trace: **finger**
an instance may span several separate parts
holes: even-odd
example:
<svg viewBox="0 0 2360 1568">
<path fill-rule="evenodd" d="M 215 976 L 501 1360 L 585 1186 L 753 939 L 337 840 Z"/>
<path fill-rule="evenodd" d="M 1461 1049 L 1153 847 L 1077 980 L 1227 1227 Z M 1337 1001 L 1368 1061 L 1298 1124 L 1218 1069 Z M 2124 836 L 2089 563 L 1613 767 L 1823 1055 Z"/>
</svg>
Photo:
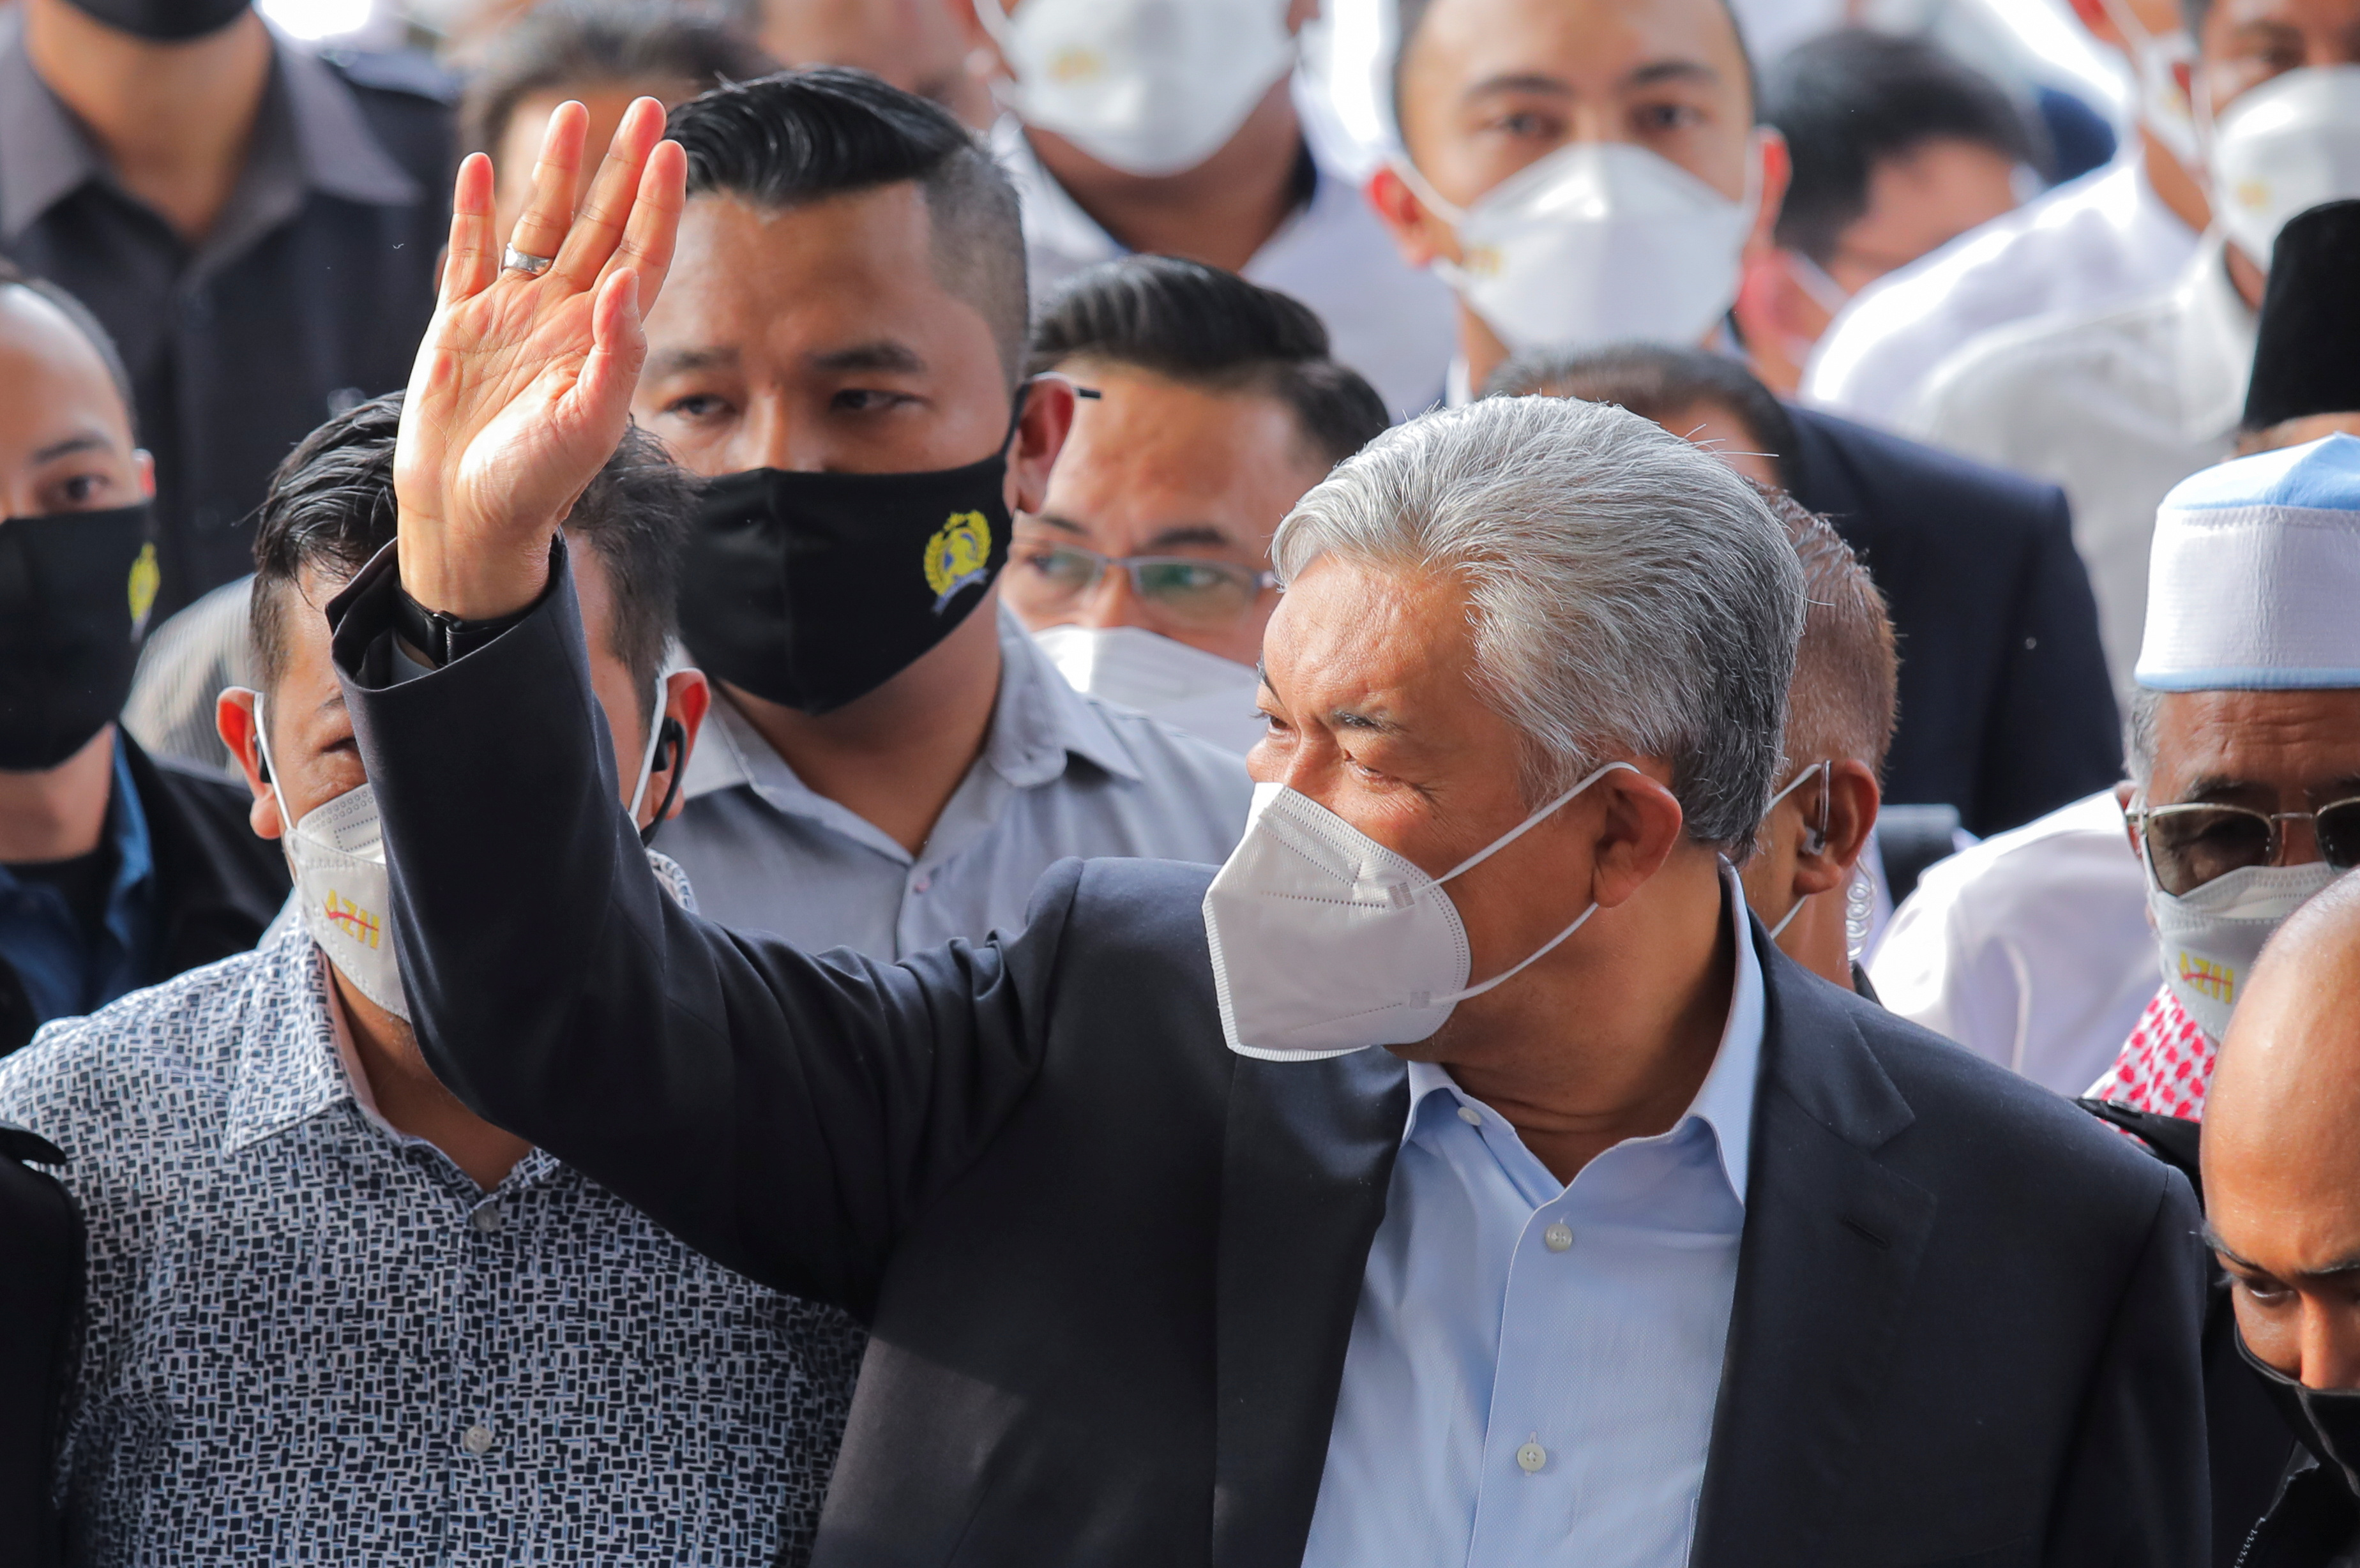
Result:
<svg viewBox="0 0 2360 1568">
<path fill-rule="evenodd" d="M 647 159 L 627 231 L 607 267 L 610 274 L 628 267 L 639 276 L 638 300 L 641 315 L 652 310 L 672 261 L 685 199 L 686 158 L 681 145 L 669 139 L 657 145 Z"/>
<path fill-rule="evenodd" d="M 498 241 L 493 226 L 493 174 L 490 160 L 481 152 L 469 155 L 460 167 L 455 180 L 452 224 L 440 296 L 444 305 L 457 303 L 482 290 L 497 275 Z"/>
<path fill-rule="evenodd" d="M 664 122 L 663 105 L 652 97 L 634 100 L 618 125 L 590 191 L 556 259 L 552 272 L 576 289 L 588 289 L 596 283 L 625 233 L 650 151 L 661 137 Z"/>
<path fill-rule="evenodd" d="M 602 282 L 594 299 L 592 315 L 593 345 L 566 397 L 573 418 L 585 430 L 614 432 L 607 441 L 619 441 L 646 353 L 638 274 L 628 267 L 617 270 Z"/>
<path fill-rule="evenodd" d="M 552 113 L 533 173 L 533 196 L 506 242 L 527 255 L 553 258 L 560 251 L 573 221 L 574 201 L 587 122 L 587 110 L 578 102 L 567 101 Z"/>
</svg>

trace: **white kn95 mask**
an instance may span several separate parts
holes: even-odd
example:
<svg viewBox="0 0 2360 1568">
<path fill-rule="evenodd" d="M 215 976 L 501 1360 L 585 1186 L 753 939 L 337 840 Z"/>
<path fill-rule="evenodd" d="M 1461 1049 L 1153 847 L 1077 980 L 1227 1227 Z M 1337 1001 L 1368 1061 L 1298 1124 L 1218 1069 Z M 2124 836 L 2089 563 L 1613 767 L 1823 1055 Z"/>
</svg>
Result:
<svg viewBox="0 0 2360 1568">
<path fill-rule="evenodd" d="M 1300 793 L 1279 784 L 1258 785 L 1245 833 L 1209 887 L 1203 907 L 1225 1040 L 1240 1055 L 1269 1061 L 1316 1060 L 1428 1039 L 1448 1020 L 1458 1003 L 1500 986 L 1574 934 L 1597 909 L 1593 902 L 1555 937 L 1507 970 L 1470 986 L 1470 948 L 1460 918 L 1443 886 L 1509 845 L 1612 771 L 1638 769 L 1617 761 L 1596 770 L 1507 833 L 1437 878 Z"/>
<path fill-rule="evenodd" d="M 1026 124 L 1066 138 L 1099 162 L 1137 177 L 1167 177 L 1199 166 L 1233 137 L 1270 89 L 1294 68 L 1297 45 L 1286 27 L 1287 0 L 1019 0 L 1011 15 L 998 0 L 974 0 L 977 16 L 1006 60 L 1013 80 L 999 89 L 1002 102 Z"/>
</svg>

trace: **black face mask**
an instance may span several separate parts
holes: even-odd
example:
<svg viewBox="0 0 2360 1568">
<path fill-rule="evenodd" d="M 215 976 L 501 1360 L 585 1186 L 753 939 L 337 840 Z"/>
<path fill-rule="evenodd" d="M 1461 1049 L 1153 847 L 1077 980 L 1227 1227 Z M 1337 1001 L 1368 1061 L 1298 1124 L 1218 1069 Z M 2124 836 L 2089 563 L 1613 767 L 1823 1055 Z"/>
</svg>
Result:
<svg viewBox="0 0 2360 1568">
<path fill-rule="evenodd" d="M 248 9 L 248 0 L 70 0 L 77 8 L 111 27 L 156 42 L 185 41 L 217 32 L 235 21 Z"/>
<path fill-rule="evenodd" d="M 2239 1333 L 2234 1335 L 2239 1355 L 2261 1380 L 2286 1424 L 2327 1471 L 2340 1482 L 2348 1498 L 2360 1499 L 2360 1389 L 2312 1389 L 2276 1369 L 2254 1356 Z"/>
<path fill-rule="evenodd" d="M 72 756 L 119 713 L 129 691 L 141 635 L 157 593 L 158 571 L 147 504 L 113 510 L 16 517 L 0 521 L 0 771 L 45 771 Z"/>
<path fill-rule="evenodd" d="M 941 642 L 980 604 L 1008 556 L 1011 523 L 1004 493 L 1006 440 L 999 452 L 967 467 L 921 473 L 850 474 L 759 469 L 710 480 L 683 558 L 680 611 L 682 638 L 705 672 L 757 696 L 813 713 L 829 713 L 880 687 Z"/>
</svg>

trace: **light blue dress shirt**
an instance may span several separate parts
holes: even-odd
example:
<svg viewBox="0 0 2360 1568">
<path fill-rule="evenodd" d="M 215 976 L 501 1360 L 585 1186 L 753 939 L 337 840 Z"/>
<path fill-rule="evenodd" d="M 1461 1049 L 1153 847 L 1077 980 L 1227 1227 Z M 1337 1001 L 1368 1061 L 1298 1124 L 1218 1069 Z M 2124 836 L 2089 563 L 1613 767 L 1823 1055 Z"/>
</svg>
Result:
<svg viewBox="0 0 2360 1568">
<path fill-rule="evenodd" d="M 1412 1063 L 1408 1123 L 1366 1269 L 1305 1563 L 1307 1568 L 1677 1568 L 1687 1561 L 1704 1472 L 1737 1275 L 1751 1127 L 1765 1016 L 1763 982 L 1733 876 L 1723 878 L 1738 957 L 1730 1012 L 1716 1059 L 1688 1111 L 1668 1133 L 1616 1144 L 1560 1185 L 1500 1115 L 1459 1089 L 1442 1067 Z"/>
<path fill-rule="evenodd" d="M 683 779 L 684 808 L 654 842 L 685 871 L 705 918 L 734 927 L 769 931 L 810 952 L 842 946 L 887 961 L 956 940 L 1020 929 L 1033 889 L 1046 868 L 1064 857 L 1146 857 L 1218 864 L 1242 834 L 1253 789 L 1239 756 L 1140 713 L 1076 692 L 1011 614 L 1000 612 L 1001 682 L 987 741 L 916 855 L 841 803 L 812 790 L 727 700 L 717 695 Z"/>
</svg>

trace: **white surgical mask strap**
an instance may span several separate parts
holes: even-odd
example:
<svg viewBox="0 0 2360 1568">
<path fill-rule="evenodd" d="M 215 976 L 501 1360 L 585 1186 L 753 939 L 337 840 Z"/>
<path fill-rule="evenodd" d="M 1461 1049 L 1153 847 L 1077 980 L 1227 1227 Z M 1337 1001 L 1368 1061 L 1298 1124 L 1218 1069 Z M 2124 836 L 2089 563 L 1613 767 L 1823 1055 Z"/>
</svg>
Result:
<svg viewBox="0 0 2360 1568">
<path fill-rule="evenodd" d="M 1012 19 L 998 0 L 973 0 L 973 9 L 979 24 L 992 42 L 1000 49 L 1005 61 L 1011 48 L 1014 35 Z"/>
<path fill-rule="evenodd" d="M 1468 212 L 1440 196 L 1404 152 L 1391 158 L 1390 162 L 1395 173 L 1428 210 L 1446 223 L 1455 231 L 1464 223 Z M 978 0 L 978 4 L 989 4 L 990 0 Z"/>
<path fill-rule="evenodd" d="M 1606 764 L 1584 778 L 1547 805 L 1532 814 L 1514 829 L 1435 880 L 1437 884 L 1448 882 L 1481 863 L 1517 840 L 1601 779 L 1617 770 L 1640 771 L 1629 762 L 1615 761 Z M 1571 933 L 1570 929 L 1557 939 Z"/>
<path fill-rule="evenodd" d="M 1436 998 L 1435 1002 L 1455 1004 L 1484 994 L 1502 985 L 1543 958 L 1573 935 L 1596 913 L 1599 907 L 1593 900 L 1572 923 L 1525 958 L 1497 975 L 1450 995 Z"/>
<path fill-rule="evenodd" d="M 628 811 L 629 819 L 636 827 L 646 790 L 651 777 L 666 710 L 665 702 L 668 692 L 668 680 L 665 672 L 660 668 L 655 682 L 648 735 Z"/>
<path fill-rule="evenodd" d="M 295 823 L 289 819 L 283 795 L 279 787 L 279 773 L 270 752 L 264 697 L 257 689 L 239 688 L 252 698 L 253 721 L 266 783 L 271 790 L 281 819 L 282 833 L 291 833 Z"/>
</svg>

